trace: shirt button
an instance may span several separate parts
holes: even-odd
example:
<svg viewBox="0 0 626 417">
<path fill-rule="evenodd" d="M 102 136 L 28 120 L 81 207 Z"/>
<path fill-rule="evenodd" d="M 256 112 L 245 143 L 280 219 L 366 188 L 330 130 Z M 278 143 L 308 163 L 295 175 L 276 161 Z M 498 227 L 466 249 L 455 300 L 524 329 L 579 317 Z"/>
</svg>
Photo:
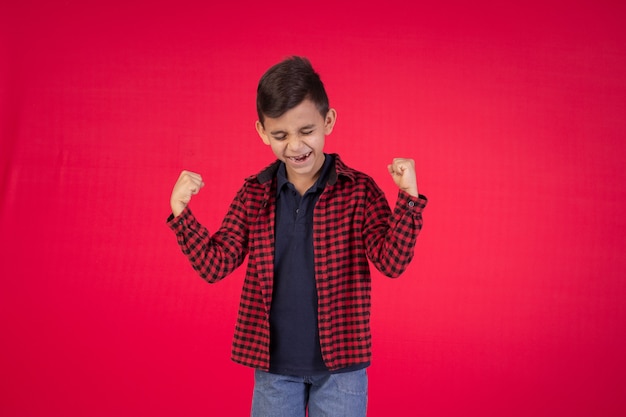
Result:
<svg viewBox="0 0 626 417">
<path fill-rule="evenodd" d="M 413 207 L 415 206 L 415 202 L 413 201 L 411 201 L 408 203 L 409 207 Z"/>
</svg>

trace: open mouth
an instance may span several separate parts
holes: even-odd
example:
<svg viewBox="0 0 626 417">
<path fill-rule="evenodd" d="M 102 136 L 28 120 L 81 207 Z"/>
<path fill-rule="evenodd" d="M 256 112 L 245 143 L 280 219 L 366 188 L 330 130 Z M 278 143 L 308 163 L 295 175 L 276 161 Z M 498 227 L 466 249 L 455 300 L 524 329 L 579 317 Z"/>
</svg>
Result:
<svg viewBox="0 0 626 417">
<path fill-rule="evenodd" d="M 293 157 L 289 157 L 287 158 L 296 163 L 301 163 L 308 159 L 312 152 L 308 152 L 308 153 L 301 155 Z"/>
</svg>

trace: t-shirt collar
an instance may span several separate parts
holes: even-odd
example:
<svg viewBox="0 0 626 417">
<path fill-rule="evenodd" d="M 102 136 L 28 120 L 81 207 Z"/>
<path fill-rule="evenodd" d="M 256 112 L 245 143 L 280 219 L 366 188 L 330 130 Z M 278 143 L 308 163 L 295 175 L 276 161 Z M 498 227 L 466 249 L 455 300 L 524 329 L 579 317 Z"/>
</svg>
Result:
<svg viewBox="0 0 626 417">
<path fill-rule="evenodd" d="M 320 175 L 313 186 L 308 191 L 316 191 L 319 189 L 324 188 L 328 180 L 329 175 L 334 159 L 333 155 L 325 154 L 325 158 L 323 166 L 322 166 Z M 277 181 L 277 196 L 284 186 L 289 183 L 286 172 L 286 168 L 285 163 L 281 161 L 279 165 L 278 169 L 276 173 Z"/>
</svg>

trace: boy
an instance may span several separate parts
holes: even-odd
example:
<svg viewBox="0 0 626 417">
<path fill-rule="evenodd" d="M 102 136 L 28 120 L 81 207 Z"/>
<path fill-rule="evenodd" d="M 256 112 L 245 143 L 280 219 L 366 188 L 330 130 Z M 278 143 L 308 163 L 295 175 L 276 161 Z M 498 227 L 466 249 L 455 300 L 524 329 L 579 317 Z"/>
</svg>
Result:
<svg viewBox="0 0 626 417">
<path fill-rule="evenodd" d="M 216 282 L 232 272 L 248 257 L 247 273 L 243 286 L 232 348 L 232 360 L 255 369 L 255 383 L 252 404 L 252 417 L 305 416 L 307 408 L 310 416 L 365 416 L 367 403 L 367 368 L 370 362 L 371 338 L 369 325 L 371 284 L 368 260 L 387 277 L 398 277 L 412 260 L 415 241 L 422 225 L 422 210 L 428 201 L 418 193 L 413 159 L 397 158 L 387 167 L 399 190 L 393 213 L 383 193 L 369 176 L 347 167 L 338 156 L 323 153 L 325 137 L 333 131 L 337 112 L 330 107 L 323 83 L 306 58 L 292 57 L 275 65 L 264 74 L 258 85 L 256 130 L 265 144 L 270 146 L 277 160 L 256 175 L 248 177 L 234 198 L 219 230 L 212 236 L 195 218 L 188 206 L 190 199 L 205 185 L 200 174 L 183 171 L 173 189 L 170 202 L 173 211 L 167 223 L 176 234 L 179 244 L 195 270 L 208 282 Z"/>
</svg>

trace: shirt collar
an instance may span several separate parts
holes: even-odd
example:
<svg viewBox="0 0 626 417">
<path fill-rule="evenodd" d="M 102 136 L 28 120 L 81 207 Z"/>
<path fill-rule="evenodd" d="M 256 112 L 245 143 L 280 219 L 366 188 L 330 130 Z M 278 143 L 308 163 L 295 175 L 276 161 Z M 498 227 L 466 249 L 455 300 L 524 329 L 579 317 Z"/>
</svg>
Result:
<svg viewBox="0 0 626 417">
<path fill-rule="evenodd" d="M 339 155 L 335 154 L 330 154 L 334 159 L 334 164 L 331 164 L 327 185 L 333 185 L 337 182 L 339 175 L 349 180 L 354 181 L 355 179 L 354 171 L 346 166 L 341 159 Z M 261 184 L 266 184 L 273 179 L 276 178 L 276 173 L 281 163 L 280 160 L 276 159 L 257 174 L 251 176 L 245 179 L 248 181 L 255 181 Z"/>
</svg>

